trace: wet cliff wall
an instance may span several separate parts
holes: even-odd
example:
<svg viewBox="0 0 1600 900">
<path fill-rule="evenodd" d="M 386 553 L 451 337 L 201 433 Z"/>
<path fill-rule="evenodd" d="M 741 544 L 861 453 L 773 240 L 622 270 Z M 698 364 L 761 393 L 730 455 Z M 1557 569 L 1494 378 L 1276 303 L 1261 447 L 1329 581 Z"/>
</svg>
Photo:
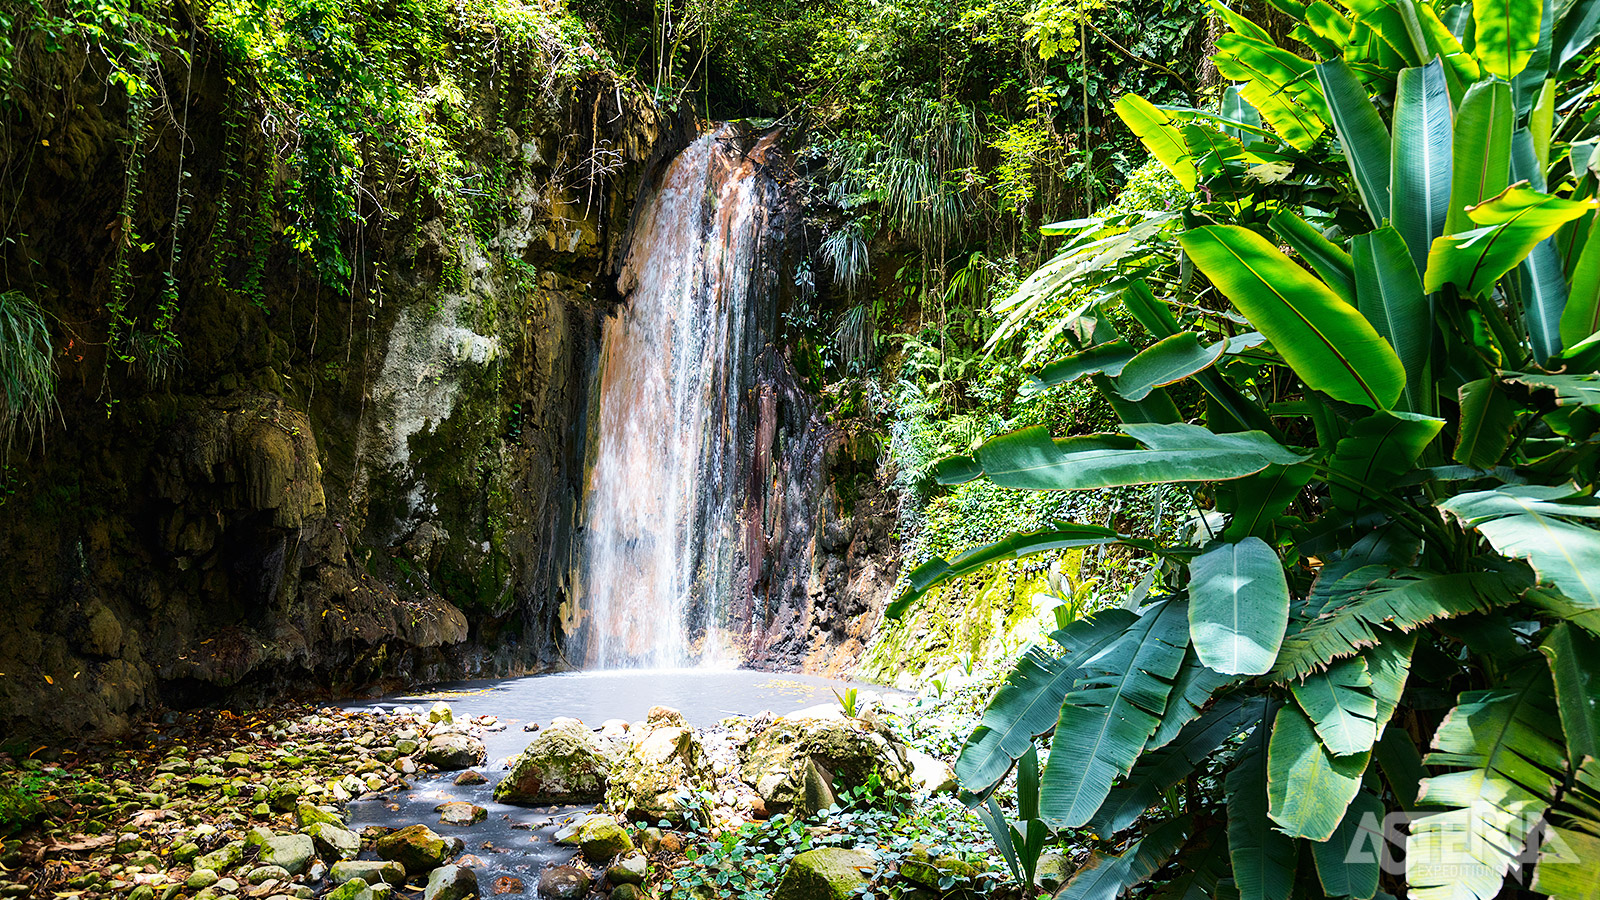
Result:
<svg viewBox="0 0 1600 900">
<path fill-rule="evenodd" d="M 5 460 L 0 527 L 0 733 L 12 735 L 116 731 L 130 715 L 157 706 L 360 689 L 389 682 L 522 672 L 558 664 L 554 618 L 566 585 L 583 442 L 584 373 L 637 192 L 685 139 L 683 126 L 621 80 L 553 59 L 547 46 L 510 35 L 430 88 L 423 116 L 453 116 L 437 152 L 454 160 L 446 190 L 401 158 L 417 149 L 359 137 L 360 167 L 344 173 L 355 207 L 336 230 L 321 233 L 339 252 L 305 244 L 294 209 L 322 199 L 294 194 L 316 180 L 295 177 L 312 127 L 258 85 L 259 72 L 178 4 L 169 19 L 176 41 L 148 57 L 146 100 L 129 99 L 100 45 L 19 45 L 0 119 L 0 208 L 5 209 L 0 290 L 28 298 L 47 314 L 60 405 L 36 439 L 18 438 Z M 335 80 L 320 87 L 333 103 L 343 89 Z"/>
</svg>

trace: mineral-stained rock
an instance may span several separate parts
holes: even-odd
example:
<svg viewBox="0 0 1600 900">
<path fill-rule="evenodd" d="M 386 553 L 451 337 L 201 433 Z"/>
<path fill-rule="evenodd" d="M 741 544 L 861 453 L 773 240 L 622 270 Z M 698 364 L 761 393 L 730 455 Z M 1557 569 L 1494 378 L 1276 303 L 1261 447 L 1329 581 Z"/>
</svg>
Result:
<svg viewBox="0 0 1600 900">
<path fill-rule="evenodd" d="M 360 836 L 338 824 L 316 821 L 304 828 L 305 833 L 311 836 L 318 850 L 324 858 L 332 860 L 353 859 L 360 854 L 361 842 Z"/>
<path fill-rule="evenodd" d="M 588 894 L 591 878 L 579 868 L 568 866 L 558 866 L 545 871 L 540 879 L 538 887 L 540 896 L 552 900 L 576 900 Z"/>
<path fill-rule="evenodd" d="M 473 766 L 481 765 L 486 761 L 487 755 L 484 744 L 464 734 L 442 734 L 431 739 L 422 753 L 423 761 L 445 771 L 467 769 Z"/>
<path fill-rule="evenodd" d="M 709 788 L 715 780 L 699 739 L 677 711 L 655 706 L 644 726 L 630 731 L 627 744 L 611 773 L 606 795 L 606 808 L 635 821 L 654 822 L 664 819 L 681 823 L 685 814 L 683 801 L 695 791 Z"/>
<path fill-rule="evenodd" d="M 802 853 L 794 857 L 782 876 L 773 896 L 773 900 L 844 900 L 857 894 L 857 889 L 868 882 L 875 865 L 875 859 L 865 852 L 840 848 L 819 848 Z"/>
<path fill-rule="evenodd" d="M 511 760 L 511 772 L 495 786 L 494 799 L 500 802 L 523 804 L 570 803 L 591 803 L 602 801 L 607 786 L 610 763 L 598 738 L 580 723 L 572 724 L 562 722 L 540 731 L 526 749 Z"/>
<path fill-rule="evenodd" d="M 448 825 L 464 827 L 474 825 L 485 820 L 487 812 L 483 807 L 464 801 L 452 801 L 441 804 L 434 810 L 440 814 L 440 823 Z"/>
</svg>

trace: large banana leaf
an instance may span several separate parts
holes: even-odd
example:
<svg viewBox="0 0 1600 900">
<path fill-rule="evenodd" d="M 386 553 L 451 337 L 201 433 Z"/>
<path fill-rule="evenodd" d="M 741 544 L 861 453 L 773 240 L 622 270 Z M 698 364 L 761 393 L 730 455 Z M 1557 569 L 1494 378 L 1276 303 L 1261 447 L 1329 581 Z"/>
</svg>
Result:
<svg viewBox="0 0 1600 900">
<path fill-rule="evenodd" d="M 1287 836 L 1323 841 L 1330 838 L 1344 817 L 1347 808 L 1358 790 L 1370 756 L 1369 752 L 1340 757 L 1332 755 L 1318 737 L 1311 722 L 1297 706 L 1286 704 L 1277 714 L 1269 747 L 1268 780 L 1269 815 Z"/>
<path fill-rule="evenodd" d="M 1125 94 L 1114 102 L 1114 109 L 1155 158 L 1162 163 L 1186 191 L 1194 191 L 1197 181 L 1196 170 L 1187 145 L 1180 131 L 1167 114 L 1136 94 Z"/>
<path fill-rule="evenodd" d="M 1600 0 L 1577 0 L 1567 7 L 1567 11 L 1557 24 L 1553 36 L 1552 71 L 1558 71 L 1568 66 L 1573 60 L 1578 59 L 1600 34 Z"/>
<path fill-rule="evenodd" d="M 1133 843 L 1121 854 L 1112 857 L 1096 850 L 1056 896 L 1056 900 L 1114 900 L 1130 888 L 1145 881 L 1170 860 L 1187 839 L 1193 821 L 1192 817 L 1184 816 L 1160 823 L 1141 839 Z"/>
<path fill-rule="evenodd" d="M 1339 580 L 1347 589 L 1338 592 L 1327 608 L 1311 620 L 1290 631 L 1284 640 L 1271 676 L 1276 679 L 1298 678 L 1377 643 L 1384 628 L 1406 633 L 1435 620 L 1484 611 L 1513 602 L 1520 588 L 1505 575 L 1490 572 L 1394 574 L 1390 566 L 1365 566 Z"/>
<path fill-rule="evenodd" d="M 1188 777 L 1203 760 L 1251 723 L 1259 723 L 1265 711 L 1266 698 L 1260 695 L 1246 698 L 1228 697 L 1220 700 L 1202 716 L 1186 725 L 1171 743 L 1162 749 L 1146 753 L 1127 779 L 1112 790 L 1088 826 L 1094 833 L 1107 840 L 1130 825 L 1149 808 L 1160 802 L 1165 792 Z"/>
<path fill-rule="evenodd" d="M 1010 535 L 993 544 L 967 550 L 951 561 L 936 557 L 918 566 L 907 575 L 907 589 L 886 608 L 885 615 L 891 619 L 900 618 L 915 599 L 940 583 L 975 572 L 997 561 L 1008 559 L 1019 559 L 1033 554 L 1054 550 L 1103 545 L 1122 542 L 1148 550 L 1156 549 L 1155 545 L 1147 541 L 1131 538 L 1102 527 L 1059 522 L 1049 528 L 1033 532 Z"/>
<path fill-rule="evenodd" d="M 1271 669 L 1287 626 L 1290 597 L 1282 563 L 1272 548 L 1259 538 L 1248 537 L 1236 543 L 1220 543 L 1190 561 L 1189 628 L 1196 654 L 1205 665 L 1224 674 L 1263 674 Z"/>
<path fill-rule="evenodd" d="M 1329 840 L 1311 844 L 1318 878 L 1324 892 L 1330 897 L 1350 897 L 1356 900 L 1372 900 L 1376 895 L 1380 879 L 1384 837 L 1383 822 L 1385 812 L 1382 800 L 1365 790 L 1359 792 L 1348 808 L 1339 826 Z"/>
<path fill-rule="evenodd" d="M 1082 826 L 1096 813 L 1117 778 L 1129 773 L 1158 724 L 1187 646 L 1187 611 L 1184 603 L 1164 600 L 1148 609 L 1117 641 L 1083 664 L 1084 677 L 1065 698 L 1061 706 L 1050 757 L 1040 786 L 1041 816 L 1055 828 Z"/>
<path fill-rule="evenodd" d="M 1467 216 L 1481 227 L 1436 239 L 1430 252 L 1424 285 L 1429 292 L 1439 291 L 1445 284 L 1454 284 L 1468 295 L 1486 294 L 1503 277 L 1522 262 L 1535 247 L 1552 235 L 1564 224 L 1582 216 L 1598 205 L 1595 201 L 1568 200 L 1515 184 L 1495 197 L 1470 209 Z"/>
<path fill-rule="evenodd" d="M 1591 227 L 1581 252 L 1571 272 L 1569 296 L 1567 305 L 1561 316 L 1559 328 L 1562 344 L 1571 347 L 1600 331 L 1600 227 Z"/>
<path fill-rule="evenodd" d="M 1478 0 L 1473 6 L 1473 18 L 1475 25 L 1475 53 L 1485 72 L 1509 81 L 1521 72 L 1528 64 L 1540 42 L 1541 3 L 1528 0 Z"/>
<path fill-rule="evenodd" d="M 1468 89 L 1456 115 L 1453 134 L 1453 157 L 1451 187 L 1445 234 L 1469 231 L 1474 226 L 1466 210 L 1501 193 L 1509 186 L 1513 127 L 1515 123 L 1510 86 L 1502 81 L 1491 80 L 1476 83 Z"/>
<path fill-rule="evenodd" d="M 1259 130 L 1261 126 L 1261 117 L 1257 111 L 1240 93 L 1239 86 L 1231 84 L 1224 89 L 1220 106 L 1220 116 L 1227 123 L 1222 126 L 1224 132 L 1235 139 L 1245 141 L 1251 130 Z"/>
<path fill-rule="evenodd" d="M 1570 599 L 1585 607 L 1600 607 L 1600 530 L 1568 521 L 1572 518 L 1600 518 L 1600 508 L 1571 488 L 1522 485 L 1462 494 L 1439 503 L 1439 507 L 1483 534 L 1496 551 L 1504 556 L 1528 560 L 1544 583 L 1552 584 Z"/>
<path fill-rule="evenodd" d="M 1173 740 L 1184 727 L 1198 716 L 1216 691 L 1235 680 L 1232 676 L 1224 675 L 1201 663 L 1192 646 L 1186 652 L 1173 686 L 1160 724 L 1147 742 L 1146 752 L 1157 750 Z"/>
<path fill-rule="evenodd" d="M 1302 710 L 1311 721 L 1318 736 L 1330 752 L 1342 756 L 1365 752 L 1371 748 L 1377 737 L 1376 722 L 1377 702 L 1373 695 L 1372 678 L 1364 658 L 1357 656 L 1336 662 L 1324 671 L 1313 673 L 1303 680 L 1291 683 L 1292 694 Z"/>
<path fill-rule="evenodd" d="M 1287 900 L 1291 896 L 1298 853 L 1294 841 L 1273 827 L 1268 815 L 1268 747 L 1278 706 L 1272 700 L 1241 745 L 1225 780 L 1229 850 L 1233 872 L 1241 900 Z"/>
<path fill-rule="evenodd" d="M 1131 401 L 1143 400 L 1154 389 L 1183 380 L 1213 365 L 1223 354 L 1227 346 L 1226 341 L 1220 341 L 1208 347 L 1200 345 L 1198 336 L 1192 332 L 1182 332 L 1163 339 L 1142 351 L 1125 365 L 1116 382 L 1117 393 Z"/>
<path fill-rule="evenodd" d="M 1459 391 L 1460 422 L 1453 458 L 1459 463 L 1481 469 L 1488 469 L 1498 464 L 1511 445 L 1516 418 L 1516 408 L 1495 379 L 1480 379 L 1463 385 Z"/>
<path fill-rule="evenodd" d="M 1343 59 L 1335 59 L 1315 67 L 1338 136 L 1364 205 L 1375 225 L 1382 226 L 1391 213 L 1390 180 L 1391 140 L 1389 132 L 1356 75 Z"/>
<path fill-rule="evenodd" d="M 1541 848 L 1532 889 L 1558 900 L 1597 900 L 1600 896 L 1600 760 L 1589 759 L 1579 768 L 1573 787 L 1565 797 L 1560 816 L 1564 827 L 1551 827 L 1546 836 L 1546 841 Z"/>
<path fill-rule="evenodd" d="M 1313 73 L 1313 64 L 1277 46 L 1238 33 L 1229 33 L 1218 38 L 1213 60 L 1223 77 L 1242 83 L 1240 92 L 1286 142 L 1300 150 L 1308 150 L 1327 128 L 1329 113 Z"/>
<path fill-rule="evenodd" d="M 1393 348 L 1405 371 L 1405 386 L 1402 397 L 1404 408 L 1412 412 L 1427 414 L 1434 410 L 1432 372 L 1430 363 L 1434 316 L 1431 302 L 1424 292 L 1419 267 L 1424 264 L 1412 259 L 1399 232 L 1391 225 L 1365 235 L 1354 236 L 1351 241 L 1359 310 Z"/>
<path fill-rule="evenodd" d="M 1138 354 L 1137 350 L 1121 339 L 1113 342 L 1093 346 L 1046 365 L 1029 387 L 1029 393 L 1071 382 L 1090 374 L 1105 374 L 1113 377 L 1121 373 L 1123 367 Z"/>
<path fill-rule="evenodd" d="M 1234 542 L 1253 535 L 1270 541 L 1278 523 L 1278 518 L 1312 479 L 1314 472 L 1310 465 L 1274 466 L 1255 475 L 1218 486 L 1218 508 L 1229 514 L 1230 518 L 1222 539 Z"/>
<path fill-rule="evenodd" d="M 996 437 L 981 445 L 962 474 L 972 478 L 981 473 L 999 486 L 1035 490 L 1082 490 L 1126 485 L 1221 480 L 1245 477 L 1274 464 L 1287 465 L 1302 461 L 1306 457 L 1290 452 L 1259 431 L 1217 435 L 1197 426 L 1183 424 L 1124 424 L 1127 437 L 1111 435 L 1055 440 L 1045 426 L 1035 426 Z"/>
<path fill-rule="evenodd" d="M 1541 644 L 1540 650 L 1547 658 L 1551 672 L 1568 752 L 1572 759 L 1600 757 L 1600 639 L 1564 621 L 1553 628 Z"/>
<path fill-rule="evenodd" d="M 1427 256 L 1433 240 L 1443 234 L 1448 213 L 1453 161 L 1452 150 L 1453 111 L 1442 63 L 1437 59 L 1425 66 L 1400 71 L 1395 96 L 1393 151 L 1391 166 L 1392 192 L 1390 218 L 1411 254 L 1418 277 L 1417 286 L 1420 291 L 1420 273 L 1426 268 Z M 1397 344 L 1397 351 L 1410 372 L 1412 362 Z"/>
<path fill-rule="evenodd" d="M 1500 894 L 1506 874 L 1516 860 L 1533 825 L 1549 805 L 1566 762 L 1548 671 L 1542 666 L 1529 666 L 1506 687 L 1462 693 L 1434 735 L 1432 752 L 1425 761 L 1431 766 L 1459 769 L 1424 780 L 1418 802 L 1449 808 L 1445 812 L 1413 820 L 1407 844 L 1407 876 L 1411 895 L 1419 900 L 1490 900 Z"/>
<path fill-rule="evenodd" d="M 1354 266 L 1351 256 L 1328 239 L 1319 231 L 1294 212 L 1285 210 L 1275 213 L 1269 221 L 1269 226 L 1312 267 L 1316 273 L 1340 298 L 1352 306 L 1357 305 L 1357 287 Z"/>
<path fill-rule="evenodd" d="M 1307 385 L 1344 401 L 1380 408 L 1391 408 L 1405 387 L 1405 370 L 1392 349 L 1361 314 L 1256 233 L 1238 226 L 1205 226 L 1187 231 L 1180 239 L 1185 252 L 1258 331 L 1262 332 Z"/>
<path fill-rule="evenodd" d="M 1075 621 L 1053 637 L 1066 651 L 1057 656 L 1044 647 L 1034 647 L 1024 654 L 995 693 L 978 726 L 963 747 L 955 765 L 955 773 L 963 788 L 977 795 L 987 792 L 1009 772 L 1014 762 L 1029 750 L 1035 737 L 1047 733 L 1056 723 L 1062 702 L 1081 675 L 1079 664 L 1117 640 L 1136 618 L 1124 610 L 1107 610 L 1093 617 Z"/>
<path fill-rule="evenodd" d="M 1330 487 L 1330 497 L 1336 507 L 1358 513 L 1381 495 L 1388 492 L 1399 476 L 1412 470 L 1421 454 L 1443 428 L 1444 420 L 1412 413 L 1377 411 L 1354 423 L 1346 437 L 1339 441 L 1329 462 L 1330 468 L 1344 475 L 1344 479 L 1335 480 Z"/>
</svg>

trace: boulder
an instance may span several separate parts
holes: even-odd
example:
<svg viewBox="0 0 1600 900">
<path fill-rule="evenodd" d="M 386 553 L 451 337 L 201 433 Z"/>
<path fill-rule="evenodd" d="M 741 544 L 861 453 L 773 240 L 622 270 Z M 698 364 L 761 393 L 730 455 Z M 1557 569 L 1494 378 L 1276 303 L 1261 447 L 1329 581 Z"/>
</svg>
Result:
<svg viewBox="0 0 1600 900">
<path fill-rule="evenodd" d="M 915 884 L 934 890 L 942 891 L 941 882 L 949 876 L 960 880 L 970 880 L 979 874 L 979 868 L 954 856 L 930 857 L 925 847 L 919 845 L 899 864 L 898 875 Z"/>
<path fill-rule="evenodd" d="M 627 743 L 610 775 L 605 804 L 609 810 L 634 821 L 654 823 L 660 820 L 682 823 L 685 814 L 684 801 L 695 791 L 708 789 L 714 785 L 715 778 L 699 738 L 676 711 L 655 706 L 646 724 L 630 731 Z"/>
<path fill-rule="evenodd" d="M 958 784 L 952 769 L 947 763 L 929 754 L 908 747 L 903 750 L 905 758 L 911 769 L 911 780 L 917 789 L 929 793 L 955 793 L 958 789 Z"/>
<path fill-rule="evenodd" d="M 510 772 L 495 786 L 494 799 L 499 802 L 518 804 L 574 804 L 599 802 L 604 799 L 611 766 L 599 739 L 580 723 L 561 722 L 539 732 L 532 742 L 510 762 Z"/>
<path fill-rule="evenodd" d="M 624 883 L 616 886 L 609 896 L 609 900 L 644 900 L 645 895 L 640 887 L 636 885 L 628 883 Z"/>
<path fill-rule="evenodd" d="M 343 821 L 338 815 L 304 800 L 297 801 L 295 813 L 298 824 L 303 829 L 312 824 L 320 822 L 343 826 Z"/>
<path fill-rule="evenodd" d="M 467 786 L 484 784 L 488 781 L 485 776 L 474 770 L 468 770 L 463 772 L 454 779 L 454 784 L 458 786 Z"/>
<path fill-rule="evenodd" d="M 334 863 L 330 871 L 330 878 L 338 886 L 354 880 L 363 881 L 363 887 L 381 882 L 398 886 L 403 885 L 407 877 L 406 869 L 402 864 L 393 861 L 351 860 L 345 860 Z"/>
<path fill-rule="evenodd" d="M 424 895 L 424 900 L 463 900 L 478 894 L 478 884 L 476 876 L 471 869 L 452 865 L 435 869 L 429 876 Z"/>
<path fill-rule="evenodd" d="M 486 749 L 481 742 L 466 735 L 454 733 L 439 735 L 431 739 L 422 752 L 423 761 L 443 771 L 460 770 L 483 764 L 487 758 Z"/>
<path fill-rule="evenodd" d="M 558 866 L 547 870 L 541 875 L 538 885 L 538 891 L 540 896 L 549 900 L 576 900 L 587 895 L 591 884 L 590 876 L 581 869 L 570 866 Z"/>
<path fill-rule="evenodd" d="M 910 768 L 901 749 L 887 734 L 865 720 L 837 715 L 796 715 L 777 719 L 745 746 L 741 759 L 742 779 L 755 788 L 768 812 L 792 810 L 807 816 L 835 804 L 839 792 L 864 785 L 875 772 L 884 787 L 903 791 L 911 789 Z"/>
<path fill-rule="evenodd" d="M 364 897 L 370 897 L 371 893 L 367 882 L 360 878 L 352 878 L 340 884 L 325 896 L 322 900 L 360 900 Z"/>
<path fill-rule="evenodd" d="M 1040 856 L 1035 872 L 1035 885 L 1047 893 L 1054 893 L 1064 886 L 1074 870 L 1069 857 L 1064 853 L 1057 851 L 1047 851 Z"/>
<path fill-rule="evenodd" d="M 621 856 L 606 871 L 606 879 L 614 885 L 629 884 L 643 884 L 648 874 L 648 862 L 642 853 L 634 851 Z"/>
<path fill-rule="evenodd" d="M 438 701 L 430 709 L 428 715 L 428 719 L 430 723 L 436 723 L 449 724 L 453 723 L 454 716 L 452 708 L 443 701 Z"/>
<path fill-rule="evenodd" d="M 337 824 L 320 821 L 316 821 L 305 827 L 304 831 L 312 838 L 315 845 L 324 858 L 331 860 L 343 860 L 354 859 L 359 855 L 361 847 L 361 839 L 356 833 Z"/>
<path fill-rule="evenodd" d="M 846 900 L 858 894 L 858 889 L 868 883 L 876 864 L 874 857 L 862 851 L 839 848 L 818 848 L 796 855 L 785 870 L 773 895 L 773 900 Z"/>
<path fill-rule="evenodd" d="M 396 831 L 379 838 L 375 844 L 375 850 L 380 857 L 400 863 L 410 875 L 420 875 L 444 864 L 462 850 L 463 842 L 458 838 L 446 838 L 434 832 L 427 825 L 417 824 Z"/>
<path fill-rule="evenodd" d="M 611 860 L 621 854 L 634 849 L 632 841 L 627 831 L 615 821 L 607 817 L 591 817 L 577 832 L 576 839 L 584 858 L 592 864 L 602 864 Z"/>
<path fill-rule="evenodd" d="M 187 879 L 184 885 L 191 889 L 201 889 L 213 886 L 220 878 L 215 870 L 207 868 L 196 868 Z"/>
<path fill-rule="evenodd" d="M 291 873 L 282 867 L 275 865 L 261 865 L 250 870 L 245 877 L 247 882 L 253 885 L 258 885 L 272 880 L 285 881 L 290 879 Z"/>
<path fill-rule="evenodd" d="M 486 809 L 466 801 L 451 801 L 439 805 L 434 810 L 440 814 L 440 824 L 464 827 L 472 826 L 485 820 L 487 813 Z"/>
<path fill-rule="evenodd" d="M 262 844 L 262 849 L 259 859 L 262 864 L 279 866 L 296 875 L 304 873 L 315 856 L 315 847 L 312 837 L 304 834 L 295 834 L 271 837 Z"/>
<path fill-rule="evenodd" d="M 242 856 L 246 845 L 244 841 L 232 841 L 213 851 L 197 858 L 192 866 L 195 871 L 204 870 L 212 870 L 219 873 L 225 871 L 238 863 Z"/>
</svg>

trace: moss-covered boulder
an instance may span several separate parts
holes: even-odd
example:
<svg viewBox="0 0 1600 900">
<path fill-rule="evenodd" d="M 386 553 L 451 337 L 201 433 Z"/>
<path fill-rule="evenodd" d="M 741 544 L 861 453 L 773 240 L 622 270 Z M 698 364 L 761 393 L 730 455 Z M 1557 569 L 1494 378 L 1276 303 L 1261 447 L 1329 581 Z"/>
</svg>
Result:
<svg viewBox="0 0 1600 900">
<path fill-rule="evenodd" d="M 540 731 L 535 739 L 511 761 L 511 771 L 495 787 L 494 800 L 514 804 L 593 803 L 604 800 L 611 765 L 598 738 L 581 724 L 561 723 Z"/>
<path fill-rule="evenodd" d="M 606 817 L 595 816 L 585 821 L 575 836 L 583 857 L 592 864 L 603 864 L 635 848 L 627 831 L 615 821 Z"/>
<path fill-rule="evenodd" d="M 977 876 L 980 870 L 975 866 L 955 856 L 930 856 L 925 847 L 917 846 L 900 864 L 898 872 L 901 878 L 926 888 L 943 891 L 942 881 L 947 878 L 954 878 L 960 881 L 968 881 Z"/>
<path fill-rule="evenodd" d="M 845 900 L 858 894 L 858 889 L 869 881 L 877 862 L 872 856 L 862 851 L 839 848 L 819 848 L 799 854 L 791 862 L 779 881 L 773 900 Z"/>
<path fill-rule="evenodd" d="M 755 788 L 769 812 L 792 810 L 809 815 L 834 804 L 840 792 L 865 785 L 875 773 L 884 787 L 902 791 L 910 789 L 910 767 L 900 746 L 888 734 L 866 720 L 818 710 L 782 717 L 748 743 L 741 756 L 742 779 Z"/>
<path fill-rule="evenodd" d="M 417 824 L 393 832 L 378 839 L 375 845 L 376 853 L 384 859 L 401 863 L 409 875 L 416 876 L 430 871 L 442 865 L 462 849 L 462 841 L 458 838 L 446 838 L 434 832 L 427 825 Z"/>
<path fill-rule="evenodd" d="M 632 820 L 652 823 L 662 820 L 681 822 L 685 816 L 684 802 L 694 791 L 710 788 L 716 781 L 699 738 L 675 710 L 656 706 L 643 727 L 634 729 L 611 774 L 605 803 L 609 810 Z"/>
</svg>

